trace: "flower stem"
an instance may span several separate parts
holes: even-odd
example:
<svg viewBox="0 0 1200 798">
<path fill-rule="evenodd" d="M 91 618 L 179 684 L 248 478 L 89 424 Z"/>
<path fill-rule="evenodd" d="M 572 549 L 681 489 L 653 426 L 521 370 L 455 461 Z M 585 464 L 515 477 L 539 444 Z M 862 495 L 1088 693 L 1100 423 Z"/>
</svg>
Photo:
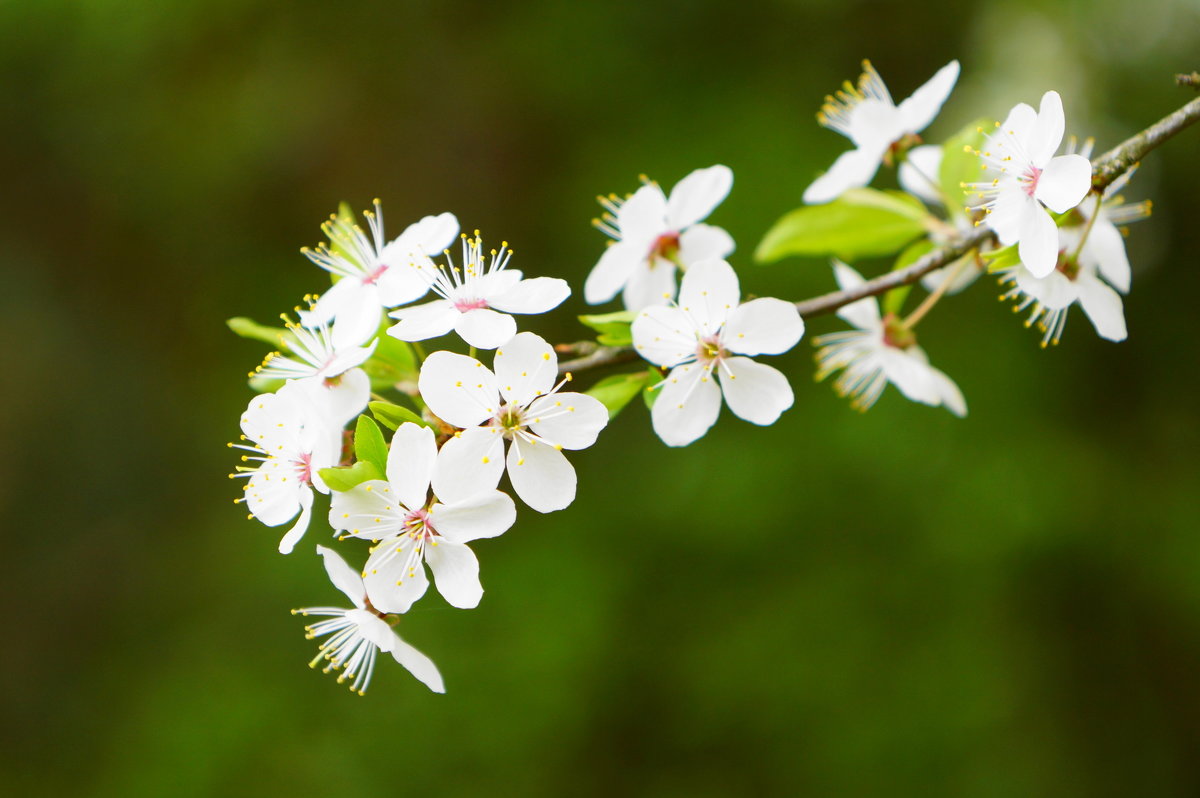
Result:
<svg viewBox="0 0 1200 798">
<path fill-rule="evenodd" d="M 1070 257 L 1071 261 L 1077 262 L 1081 252 L 1100 212 L 1103 198 L 1102 194 L 1097 194 L 1095 206 L 1081 237 L 1078 245 Z"/>
<path fill-rule="evenodd" d="M 916 309 L 902 322 L 902 326 L 909 330 L 913 329 L 921 320 L 937 303 L 956 279 L 971 258 L 968 254 L 959 259 L 950 273 L 945 276 L 934 292 L 928 295 Z"/>
</svg>

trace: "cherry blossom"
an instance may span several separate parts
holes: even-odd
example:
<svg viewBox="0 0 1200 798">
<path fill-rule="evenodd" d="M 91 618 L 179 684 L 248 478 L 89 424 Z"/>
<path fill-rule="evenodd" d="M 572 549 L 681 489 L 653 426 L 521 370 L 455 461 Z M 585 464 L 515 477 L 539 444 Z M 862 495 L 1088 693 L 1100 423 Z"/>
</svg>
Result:
<svg viewBox="0 0 1200 798">
<path fill-rule="evenodd" d="M 589 275 L 584 285 L 585 299 L 590 305 L 606 302 L 622 290 L 626 309 L 636 311 L 648 306 L 664 304 L 675 296 L 675 268 L 685 269 L 701 260 L 726 257 L 734 251 L 734 241 L 724 229 L 701 223 L 728 194 L 733 184 L 733 172 L 723 164 L 693 171 L 674 186 L 668 198 L 656 182 L 648 181 L 624 202 L 613 196 L 599 198 L 607 213 L 595 224 L 613 240 Z"/>
<path fill-rule="evenodd" d="M 930 124 L 951 92 L 959 74 L 959 63 L 955 60 L 943 67 L 928 81 L 898 105 L 894 103 L 886 86 L 869 61 L 863 61 L 863 72 L 856 86 L 847 82 L 836 97 L 829 95 L 817 117 L 820 124 L 849 138 L 856 147 L 839 156 L 829 170 L 819 177 L 805 190 L 803 198 L 806 203 L 817 204 L 829 202 L 847 190 L 868 185 L 879 167 L 894 151 L 915 141 L 917 134 Z"/>
<path fill-rule="evenodd" d="M 363 346 L 364 341 L 346 340 L 345 336 L 335 335 L 329 323 L 320 323 L 310 327 L 287 320 L 286 325 L 289 332 L 286 340 L 287 356 L 278 351 L 268 354 L 261 364 L 249 375 L 270 379 L 330 379 L 336 377 L 368 360 L 374 352 L 376 342 Z M 375 337 L 373 328 L 370 337 Z"/>
<path fill-rule="evenodd" d="M 683 276 L 678 304 L 669 307 L 655 306 L 644 309 L 632 324 L 633 347 L 644 359 L 670 369 L 652 409 L 653 429 L 669 446 L 684 446 L 702 437 L 718 418 L 722 397 L 736 416 L 759 425 L 771 425 L 795 401 L 786 377 L 777 370 L 745 357 L 750 355 L 779 354 L 791 349 L 800 339 L 805 327 L 794 305 L 775 298 L 759 298 L 739 305 L 740 289 L 734 269 L 722 259 L 696 262 Z"/>
<path fill-rule="evenodd" d="M 432 429 L 405 422 L 397 429 L 391 443 L 386 470 L 387 481 L 371 480 L 342 493 L 334 493 L 329 518 L 331 526 L 352 536 L 376 542 L 362 574 L 372 605 L 385 612 L 404 613 L 425 593 L 428 585 L 424 565 L 429 563 L 439 592 L 452 606 L 463 608 L 477 607 L 483 592 L 478 576 L 479 564 L 473 552 L 465 544 L 473 540 L 498 536 L 507 530 L 517 517 L 512 499 L 500 491 L 487 490 L 466 499 L 442 505 L 428 495 L 438 451 Z"/>
<path fill-rule="evenodd" d="M 561 391 L 571 375 L 556 384 L 557 359 L 552 347 L 538 335 L 521 332 L 495 353 L 494 373 L 476 359 L 444 351 L 432 353 L 423 363 L 419 379 L 419 389 L 432 414 L 462 430 L 441 447 L 432 481 L 434 493 L 447 504 L 465 500 L 495 488 L 506 467 L 514 491 L 530 508 L 543 513 L 563 509 L 574 500 L 577 480 L 575 471 L 561 451 L 589 448 L 609 421 L 605 405 L 589 395 Z M 503 442 L 509 442 L 506 458 Z"/>
<path fill-rule="evenodd" d="M 387 653 L 434 693 L 445 693 L 443 680 L 435 664 L 425 655 L 400 638 L 381 612 L 369 603 L 362 578 L 333 550 L 318 545 L 316 549 L 323 559 L 326 570 L 333 584 L 353 602 L 353 608 L 315 607 L 293 610 L 293 614 L 304 616 L 323 616 L 327 618 L 305 627 L 308 639 L 332 635 L 319 645 L 319 653 L 309 664 L 314 668 L 324 659 L 327 663 L 323 672 L 340 671 L 337 678 L 339 684 L 349 680 L 351 691 L 363 696 L 373 674 L 377 652 Z"/>
</svg>

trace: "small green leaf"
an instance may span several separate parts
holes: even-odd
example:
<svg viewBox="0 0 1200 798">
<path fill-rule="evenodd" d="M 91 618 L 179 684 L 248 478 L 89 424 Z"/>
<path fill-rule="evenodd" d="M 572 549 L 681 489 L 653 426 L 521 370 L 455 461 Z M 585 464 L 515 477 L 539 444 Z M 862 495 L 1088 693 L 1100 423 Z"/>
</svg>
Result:
<svg viewBox="0 0 1200 798">
<path fill-rule="evenodd" d="M 974 153 L 983 146 L 986 134 L 981 128 L 989 124 L 986 120 L 977 120 L 964 128 L 943 145 L 943 154 L 938 176 L 941 191 L 947 203 L 947 211 L 953 218 L 966 218 L 965 204 L 968 198 L 962 184 L 978 182 L 982 176 L 982 159 Z"/>
<path fill-rule="evenodd" d="M 652 408 L 656 400 L 660 391 L 657 387 L 665 379 L 665 375 L 655 368 L 648 371 L 648 381 L 642 393 L 643 399 L 647 408 Z"/>
<path fill-rule="evenodd" d="M 758 261 L 768 263 L 790 256 L 832 256 L 851 261 L 866 257 L 889 255 L 897 252 L 926 231 L 927 212 L 918 200 L 898 192 L 883 192 L 870 189 L 856 189 L 844 193 L 840 198 L 827 204 L 801 207 L 785 215 L 769 230 L 754 254 Z"/>
<path fill-rule="evenodd" d="M 1020 263 L 1020 259 L 1017 243 L 1009 246 L 981 253 L 981 256 L 986 263 L 988 272 L 994 272 L 1013 267 Z"/>
<path fill-rule="evenodd" d="M 413 350 L 411 345 L 381 332 L 377 339 L 376 347 L 370 359 L 361 366 L 370 378 L 373 389 L 388 388 L 404 382 L 415 382 L 418 375 L 418 368 Z"/>
<path fill-rule="evenodd" d="M 923 256 L 934 249 L 934 244 L 930 239 L 926 238 L 915 242 L 903 251 L 894 264 L 892 271 L 899 270 L 911 265 Z M 890 313 L 899 314 L 914 284 L 910 283 L 890 290 L 885 296 L 883 302 L 883 311 L 885 315 Z"/>
<path fill-rule="evenodd" d="M 342 492 L 350 490 L 358 485 L 371 480 L 383 480 L 383 474 L 371 463 L 367 461 L 360 461 L 350 466 L 319 469 L 318 473 L 327 486 L 332 490 Z"/>
<path fill-rule="evenodd" d="M 606 314 L 582 315 L 578 317 L 581 322 L 599 333 L 597 340 L 600 344 L 607 346 L 620 346 L 632 344 L 631 324 L 638 314 L 634 311 L 620 311 Z"/>
<path fill-rule="evenodd" d="M 610 420 L 615 417 L 624 407 L 644 389 L 650 379 L 650 371 L 636 373 L 615 375 L 600 380 L 590 389 L 586 393 L 602 402 L 608 410 Z"/>
<path fill-rule="evenodd" d="M 377 423 L 365 414 L 358 417 L 354 438 L 355 454 L 356 460 L 369 462 L 376 467 L 380 473 L 386 473 L 388 454 L 388 446 Z"/>
<path fill-rule="evenodd" d="M 260 324 L 247 317 L 233 317 L 226 321 L 227 326 L 236 334 L 241 337 L 264 342 L 275 348 L 289 349 L 288 344 L 289 333 L 285 328 L 273 327 Z"/>
<path fill-rule="evenodd" d="M 381 401 L 371 401 L 368 406 L 372 413 L 382 424 L 390 429 L 394 430 L 407 421 L 413 423 L 433 429 L 432 425 L 415 412 L 403 406 Z"/>
</svg>

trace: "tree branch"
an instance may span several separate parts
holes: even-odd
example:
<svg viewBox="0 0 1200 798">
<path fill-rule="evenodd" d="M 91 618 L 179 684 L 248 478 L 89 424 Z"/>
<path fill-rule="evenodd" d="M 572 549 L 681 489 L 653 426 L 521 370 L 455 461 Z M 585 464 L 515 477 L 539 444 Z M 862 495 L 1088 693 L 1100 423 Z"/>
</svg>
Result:
<svg viewBox="0 0 1200 798">
<path fill-rule="evenodd" d="M 930 252 L 909 266 L 866 281 L 855 289 L 832 292 L 794 303 L 803 318 L 807 318 L 828 313 L 859 299 L 884 293 L 894 288 L 913 283 L 926 274 L 950 263 L 988 240 L 993 233 L 981 226 L 941 247 Z M 1145 155 L 1200 119 L 1200 98 L 1196 98 L 1180 108 L 1093 161 L 1093 190 L 1102 191 L 1118 177 L 1131 169 Z M 637 358 L 631 347 L 597 347 L 589 341 L 560 347 L 560 351 L 580 356 L 559 364 L 559 372 L 578 371 L 626 362 Z"/>
</svg>

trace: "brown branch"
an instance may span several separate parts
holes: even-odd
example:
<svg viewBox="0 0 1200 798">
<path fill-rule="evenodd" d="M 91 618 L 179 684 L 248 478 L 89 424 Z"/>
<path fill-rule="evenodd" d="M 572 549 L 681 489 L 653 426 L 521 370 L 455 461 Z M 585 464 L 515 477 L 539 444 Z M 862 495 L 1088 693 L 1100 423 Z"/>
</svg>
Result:
<svg viewBox="0 0 1200 798">
<path fill-rule="evenodd" d="M 988 240 L 992 233 L 980 226 L 958 239 L 930 252 L 909 266 L 866 281 L 854 289 L 832 292 L 795 303 L 800 315 L 805 318 L 832 312 L 847 304 L 866 297 L 879 295 L 897 287 L 914 283 L 926 274 L 948 264 Z M 1100 191 L 1134 166 L 1148 153 L 1200 119 L 1200 97 L 1180 108 L 1093 161 L 1093 190 Z M 560 373 L 583 370 L 626 362 L 636 357 L 631 347 L 600 347 L 592 350 L 578 344 L 561 347 L 561 351 L 587 352 L 580 357 L 559 364 Z"/>
<path fill-rule="evenodd" d="M 1184 86 L 1190 86 L 1200 91 L 1200 72 L 1195 72 L 1195 71 L 1189 74 L 1177 74 L 1175 78 L 1177 85 Z"/>
</svg>

